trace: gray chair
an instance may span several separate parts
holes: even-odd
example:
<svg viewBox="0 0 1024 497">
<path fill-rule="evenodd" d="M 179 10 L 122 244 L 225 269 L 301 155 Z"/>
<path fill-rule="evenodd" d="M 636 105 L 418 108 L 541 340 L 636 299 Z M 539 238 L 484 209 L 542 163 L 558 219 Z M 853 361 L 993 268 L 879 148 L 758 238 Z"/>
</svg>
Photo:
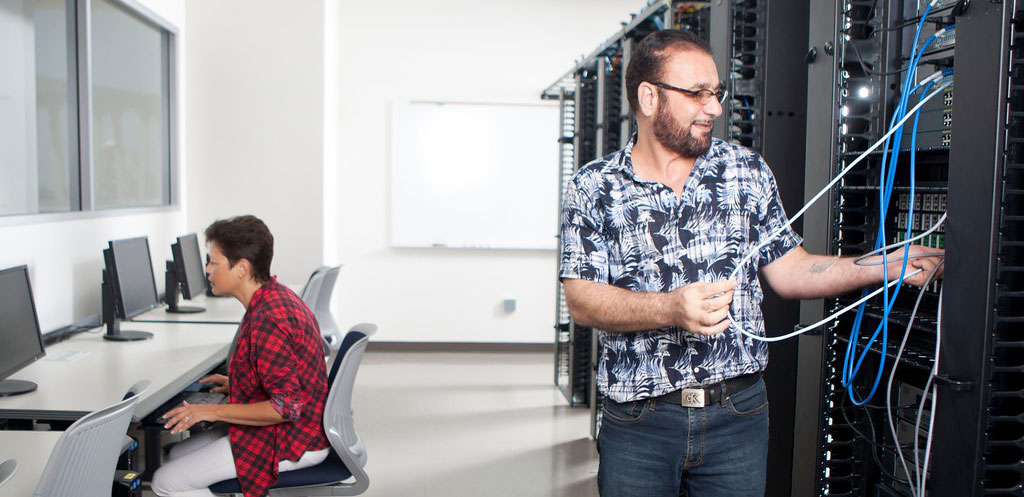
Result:
<svg viewBox="0 0 1024 497">
<path fill-rule="evenodd" d="M 281 473 L 279 483 L 269 491 L 271 496 L 282 497 L 331 496 L 357 495 L 366 491 L 369 485 L 369 479 L 364 469 L 367 459 L 366 448 L 355 429 L 353 417 L 352 396 L 357 371 L 371 335 L 377 331 L 376 325 L 364 323 L 355 326 L 346 334 L 338 349 L 338 354 L 330 369 L 328 377 L 329 391 L 324 412 L 324 428 L 332 450 L 326 459 L 319 465 L 303 469 Z M 216 494 L 240 495 L 241 491 L 237 478 L 220 482 L 209 488 Z"/>
<path fill-rule="evenodd" d="M 0 487 L 2 487 L 15 473 L 18 467 L 18 463 L 16 459 L 8 459 L 0 464 Z"/>
<path fill-rule="evenodd" d="M 330 309 L 331 300 L 340 269 L 340 265 L 332 267 L 322 266 L 314 270 L 303 289 L 300 296 L 314 314 L 320 328 L 323 341 L 325 358 L 338 349 L 343 338 Z"/>
<path fill-rule="evenodd" d="M 330 308 L 333 293 L 340 270 L 340 266 L 334 266 L 325 269 L 321 283 L 316 295 L 315 300 L 311 307 L 320 327 L 322 336 L 329 345 L 332 351 L 337 351 L 343 338 L 336 322 Z"/>
<path fill-rule="evenodd" d="M 315 304 L 317 296 L 323 281 L 323 278 L 328 266 L 320 266 L 313 271 L 299 295 L 302 300 L 312 309 Z"/>
<path fill-rule="evenodd" d="M 142 380 L 131 387 L 123 400 L 111 406 L 88 414 L 71 425 L 59 438 L 41 475 L 40 480 L 33 495 L 37 497 L 94 497 L 110 495 L 117 460 L 121 452 L 124 439 L 140 395 L 151 386 L 149 380 Z"/>
</svg>

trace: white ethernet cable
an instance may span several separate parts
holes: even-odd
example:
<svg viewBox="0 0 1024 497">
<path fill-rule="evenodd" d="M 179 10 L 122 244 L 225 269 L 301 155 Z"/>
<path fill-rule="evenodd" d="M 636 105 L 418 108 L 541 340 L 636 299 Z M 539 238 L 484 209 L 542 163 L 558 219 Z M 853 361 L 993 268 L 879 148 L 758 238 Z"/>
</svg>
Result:
<svg viewBox="0 0 1024 497">
<path fill-rule="evenodd" d="M 926 440 L 925 453 L 923 465 L 917 468 L 919 497 L 925 497 L 925 485 L 933 438 L 937 399 L 937 386 L 934 381 L 938 374 L 938 369 L 941 347 L 941 333 L 943 290 L 940 288 L 936 321 L 936 338 L 935 355 L 932 370 L 926 383 L 919 406 L 915 424 L 914 453 L 916 467 L 918 460 L 918 439 L 916 435 L 920 430 L 920 424 L 929 386 L 931 386 L 932 394 L 928 435 Z"/>
<path fill-rule="evenodd" d="M 912 496 L 917 496 L 916 488 L 913 483 L 914 479 L 911 475 L 897 435 L 892 413 L 892 389 L 897 367 L 902 357 L 924 293 L 920 291 L 913 307 L 908 324 L 889 375 L 886 391 L 886 408 L 888 425 L 893 438 L 896 451 L 908 482 Z M 944 257 L 930 273 L 925 283 L 926 286 L 932 282 L 939 269 L 944 263 Z M 940 347 L 940 333 L 937 338 L 935 362 L 933 366 L 933 372 L 937 372 L 938 354 Z M 926 452 L 930 446 L 931 430 L 929 428 L 929 440 L 926 444 Z M 939 321 L 941 324 L 941 294 L 940 292 Z M 922 394 L 922 405 L 927 394 L 925 390 Z M 920 473 L 915 464 L 915 476 Z M 927 465 L 928 458 L 927 454 L 925 460 Z M 933 397 L 933 414 L 934 410 L 934 395 Z"/>
<path fill-rule="evenodd" d="M 949 80 L 923 98 L 897 123 L 884 135 L 848 165 L 831 181 L 824 187 L 793 216 L 786 224 L 779 228 L 753 250 L 743 257 L 733 270 L 728 279 L 735 279 L 737 273 L 758 253 L 803 215 L 810 206 L 826 193 L 854 167 L 880 146 L 893 134 L 902 129 L 903 124 L 917 113 L 920 108 L 931 99 L 953 83 Z M 751 339 L 760 341 L 771 342 L 785 340 L 806 332 L 830 321 L 856 307 L 849 306 L 835 313 L 816 323 L 779 337 L 762 337 L 742 329 L 736 322 L 731 313 L 727 313 L 727 318 L 730 322 L 730 326 Z M 924 85 L 942 77 L 942 72 L 936 72 L 918 84 Z M 867 297 L 874 296 L 886 287 L 885 285 Z M 905 278 L 918 274 L 921 270 L 906 274 Z M 890 281 L 886 286 L 896 284 Z"/>
<path fill-rule="evenodd" d="M 881 293 L 886 288 L 890 288 L 900 283 L 900 278 L 895 278 L 887 283 L 885 286 L 880 287 L 867 295 L 837 312 L 815 323 L 785 335 L 773 337 L 762 337 L 755 335 L 749 333 L 736 326 L 743 334 L 754 339 L 766 342 L 776 342 L 788 339 L 825 324 L 833 320 L 837 317 L 847 312 L 856 308 L 861 304 Z M 922 268 L 906 273 L 904 279 L 908 278 L 923 272 Z M 730 314 L 729 319 L 735 324 Z"/>
<path fill-rule="evenodd" d="M 885 246 L 863 255 L 855 259 L 854 263 L 861 266 L 879 266 L 884 264 L 881 261 L 875 262 L 863 262 L 868 258 L 898 247 L 910 244 L 929 235 L 938 229 L 946 219 L 948 213 L 944 212 L 937 222 L 931 226 L 928 230 L 914 237 L 900 242 Z M 933 254 L 917 254 L 906 257 L 909 259 L 931 257 L 937 257 Z"/>
</svg>

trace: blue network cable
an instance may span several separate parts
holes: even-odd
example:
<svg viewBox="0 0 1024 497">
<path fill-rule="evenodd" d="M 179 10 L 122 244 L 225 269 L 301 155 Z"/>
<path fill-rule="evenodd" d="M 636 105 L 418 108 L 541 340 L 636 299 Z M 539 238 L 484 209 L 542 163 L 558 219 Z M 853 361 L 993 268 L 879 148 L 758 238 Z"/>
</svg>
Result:
<svg viewBox="0 0 1024 497">
<path fill-rule="evenodd" d="M 920 113 L 916 113 L 911 135 L 910 176 L 910 182 L 909 209 L 908 218 L 913 219 L 913 212 L 916 170 L 916 144 Z M 912 90 L 911 94 L 924 87 L 920 101 L 931 89 L 936 81 L 929 80 L 923 85 L 919 85 Z M 852 371 L 852 376 L 857 373 L 870 348 L 870 344 L 864 349 Z M 874 343 L 880 330 L 883 334 L 883 345 L 887 340 L 887 330 L 884 326 L 885 320 L 876 330 L 869 343 Z M 894 304 L 899 291 L 898 285 L 896 291 L 885 307 L 884 315 L 886 319 Z M 901 273 L 899 279 L 901 284 L 906 272 L 906 266 L 908 259 L 908 248 L 905 248 Z M 850 371 L 849 362 L 855 353 L 848 347 L 848 353 L 844 367 L 844 374 Z M 941 72 L 941 77 L 945 78 L 953 75 L 953 69 L 946 69 Z M 912 226 L 908 224 L 905 234 L 907 239 L 912 238 Z M 855 324 L 854 333 L 859 332 L 859 323 Z M 870 395 L 861 402 L 866 402 L 870 400 Z M 856 399 L 851 397 L 851 401 Z"/>
<path fill-rule="evenodd" d="M 887 327 L 889 314 L 894 306 L 899 292 L 899 285 L 890 300 L 887 295 L 883 313 L 883 319 L 853 367 L 850 362 L 855 353 L 856 336 L 859 331 L 860 322 L 856 320 L 852 335 L 853 339 L 848 345 L 843 374 L 851 400 L 861 405 L 870 401 L 878 386 L 884 367 L 884 357 L 882 357 L 873 387 L 865 399 L 857 400 L 852 390 L 848 386 L 859 371 L 860 367 L 881 331 L 883 348 L 887 345 L 888 331 Z M 913 213 L 916 167 L 916 138 L 920 115 L 916 113 L 911 136 L 910 172 L 909 219 L 913 219 Z M 891 199 L 894 178 L 893 173 L 898 158 L 899 142 L 896 140 L 886 185 L 887 197 L 883 197 L 883 213 Z M 909 247 L 905 247 L 898 284 L 902 284 L 906 274 L 906 269 L 909 256 Z M 923 84 L 917 85 L 908 95 L 915 93 L 919 88 L 925 87 L 921 99 L 936 84 L 932 76 Z M 936 38 L 946 31 L 955 28 L 951 26 L 937 33 L 922 47 L 921 53 Z M 945 69 L 938 75 L 944 78 L 953 75 L 953 69 Z M 912 226 L 906 227 L 906 239 L 912 236 Z M 884 229 L 880 229 L 879 240 L 885 240 Z M 905 115 L 906 105 L 903 105 L 899 116 Z M 863 307 L 859 309 L 858 318 L 862 318 Z M 919 62 L 921 54 L 915 58 L 915 63 Z"/>
<path fill-rule="evenodd" d="M 882 354 L 879 370 L 879 374 L 876 378 L 876 383 L 863 401 L 857 399 L 852 388 L 853 380 L 859 372 L 861 362 L 864 356 L 854 366 L 853 359 L 856 355 L 857 344 L 866 304 L 861 304 L 858 310 L 847 347 L 847 353 L 844 360 L 842 383 L 846 388 L 851 401 L 856 405 L 862 405 L 870 400 L 875 392 L 884 366 L 885 354 Z M 883 246 L 885 241 L 884 232 L 884 220 L 887 207 L 886 194 L 890 185 L 886 173 L 890 144 L 888 138 L 883 147 L 882 167 L 880 173 L 880 213 L 879 234 L 875 246 L 876 250 Z M 904 115 L 909 94 L 909 82 L 916 71 L 915 62 L 920 30 L 923 26 L 924 15 L 921 23 L 919 24 L 904 85 L 902 94 L 889 125 L 890 130 Z M 876 340 L 879 331 L 883 331 L 883 349 L 887 341 L 887 326 L 884 326 L 887 320 L 883 319 L 881 328 L 876 330 L 865 347 L 864 354 L 870 350 Z M 898 147 L 901 136 L 899 134 L 892 140 L 895 144 L 893 155 L 898 157 Z M 888 304 L 888 289 L 884 288 L 883 293 L 883 300 Z M 887 273 L 887 258 L 883 253 L 883 270 Z M 894 172 L 894 167 L 890 167 L 889 170 Z"/>
<path fill-rule="evenodd" d="M 887 286 L 883 288 L 883 299 L 885 303 L 881 322 L 872 335 L 855 365 L 852 358 L 857 355 L 857 343 L 866 303 L 859 306 L 844 360 L 842 382 L 852 402 L 857 405 L 863 405 L 870 401 L 877 390 L 884 368 L 885 355 L 884 350 L 887 345 L 888 333 L 888 317 L 897 299 L 900 286 L 905 278 L 907 265 L 909 258 L 909 246 L 905 246 L 898 284 L 890 299 Z M 878 235 L 875 246 L 876 250 L 884 246 L 886 239 L 884 225 L 886 214 L 895 187 L 895 175 L 902 138 L 902 134 L 898 132 L 892 141 L 892 155 L 889 155 L 889 139 L 883 148 L 882 167 L 880 171 L 880 218 Z M 925 51 L 937 37 L 954 27 L 948 27 L 931 36 L 919 49 L 917 48 L 921 33 L 927 17 L 933 5 L 929 4 L 922 15 L 916 31 L 911 55 L 903 87 L 904 91 L 898 103 L 888 129 L 891 130 L 895 124 L 905 116 L 909 97 L 923 86 L 919 84 L 907 92 L 916 77 L 916 70 Z M 882 333 L 882 346 L 883 350 L 875 380 L 871 389 L 863 400 L 857 399 L 852 387 L 853 380 L 859 372 L 863 362 L 878 337 Z M 908 219 L 912 220 L 915 188 L 914 179 L 916 167 L 916 137 L 920 115 L 918 111 L 915 116 L 911 137 L 909 207 Z M 883 267 L 888 281 L 887 254 L 883 254 Z M 929 80 L 921 96 L 926 95 L 935 82 Z M 910 238 L 912 230 L 912 223 L 908 223 L 906 235 Z M 952 70 L 945 70 L 941 76 L 952 74 Z"/>
<path fill-rule="evenodd" d="M 883 318 L 855 363 L 851 366 L 850 360 L 856 355 L 856 339 L 861 323 L 858 319 L 855 323 L 844 366 L 844 373 L 848 373 L 846 380 L 850 384 L 858 373 L 873 344 L 877 341 L 880 332 L 882 336 L 882 349 L 886 349 L 888 338 L 888 317 L 898 296 L 900 287 L 905 277 L 907 264 L 909 257 L 909 247 L 905 246 L 898 283 L 892 297 L 888 296 L 887 287 L 883 292 Z M 883 156 L 883 168 L 880 173 L 880 184 L 885 186 L 880 191 L 880 219 L 878 237 L 876 241 L 876 250 L 882 246 L 887 238 L 885 233 L 884 224 L 895 183 L 895 173 L 902 136 L 898 135 L 893 141 L 891 157 L 888 153 L 888 143 Z M 916 168 L 916 155 L 915 151 L 917 126 L 913 126 L 912 139 L 909 202 L 909 219 L 913 219 L 913 207 L 915 191 L 914 177 Z M 851 401 L 859 405 L 866 403 L 871 399 L 876 391 L 883 373 L 885 357 L 883 352 L 872 389 L 863 400 L 858 400 L 852 388 L 847 387 Z M 908 97 L 923 86 L 918 84 L 913 90 L 905 93 L 898 106 L 894 123 L 905 115 Z M 888 276 L 887 256 L 883 254 L 883 268 Z M 858 318 L 862 320 L 864 305 L 858 309 Z M 933 82 L 929 81 L 923 95 L 932 87 Z M 915 114 L 915 123 L 919 122 L 920 113 Z M 914 69 L 920 57 L 916 57 L 913 64 Z M 908 239 L 912 227 L 908 226 Z M 921 50 L 930 44 L 930 39 Z M 884 167 L 888 158 L 888 168 Z"/>
</svg>

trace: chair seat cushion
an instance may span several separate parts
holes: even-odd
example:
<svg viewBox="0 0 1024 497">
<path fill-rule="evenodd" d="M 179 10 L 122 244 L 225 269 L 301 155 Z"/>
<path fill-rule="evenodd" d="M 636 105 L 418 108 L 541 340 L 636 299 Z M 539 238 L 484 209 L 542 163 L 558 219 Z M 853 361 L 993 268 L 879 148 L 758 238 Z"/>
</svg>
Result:
<svg viewBox="0 0 1024 497">
<path fill-rule="evenodd" d="M 332 449 L 327 458 L 318 465 L 302 469 L 280 473 L 280 480 L 273 488 L 283 488 L 322 485 L 340 482 L 351 477 L 351 473 Z M 212 492 L 219 494 L 241 493 L 238 479 L 232 479 L 219 482 L 209 487 Z"/>
</svg>

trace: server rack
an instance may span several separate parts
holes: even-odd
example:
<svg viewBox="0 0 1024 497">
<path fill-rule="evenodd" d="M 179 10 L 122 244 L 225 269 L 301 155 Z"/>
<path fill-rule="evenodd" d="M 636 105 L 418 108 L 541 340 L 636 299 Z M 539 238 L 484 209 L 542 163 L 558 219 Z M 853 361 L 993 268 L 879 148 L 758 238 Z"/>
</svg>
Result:
<svg viewBox="0 0 1024 497">
<path fill-rule="evenodd" d="M 591 161 L 620 149 L 627 143 L 634 129 L 634 124 L 628 113 L 628 102 L 623 91 L 626 65 L 633 46 L 639 39 L 671 22 L 673 4 L 667 0 L 651 3 L 591 53 L 579 60 L 571 70 L 542 92 L 541 99 L 559 100 L 562 111 L 559 140 L 562 145 L 559 161 L 560 173 L 560 200 L 569 179 L 578 169 Z M 596 362 L 599 349 L 597 336 L 591 328 L 576 324 L 568 314 L 562 285 L 559 281 L 556 292 L 556 325 L 555 383 L 572 406 L 590 406 L 592 413 L 592 435 L 596 437 L 600 419 L 600 401 L 595 382 Z"/>
<path fill-rule="evenodd" d="M 585 393 L 577 385 L 586 372 L 580 368 L 576 343 L 573 339 L 576 335 L 568 310 L 562 284 L 558 281 L 556 288 L 555 342 L 556 346 L 554 376 L 554 382 L 570 404 L 574 406 L 585 402 Z M 559 103 L 559 199 L 559 206 L 569 180 L 576 169 L 576 142 L 575 138 L 576 120 L 575 78 L 565 78 L 552 86 L 551 90 Z"/>
<path fill-rule="evenodd" d="M 922 109 L 916 147 L 905 142 L 897 156 L 896 186 L 884 223 L 887 243 L 900 240 L 907 225 L 917 234 L 947 212 L 948 222 L 922 243 L 946 249 L 945 281 L 920 289 L 922 302 L 897 371 L 891 398 L 896 436 L 889 435 L 885 387 L 863 407 L 854 406 L 842 381 L 846 349 L 855 323 L 852 313 L 835 319 L 820 336 L 801 337 L 797 423 L 792 495 L 908 496 L 918 470 L 910 466 L 910 484 L 896 455 L 900 450 L 912 459 L 916 438 L 923 458 L 929 432 L 933 440 L 929 465 L 921 470 L 931 496 L 1024 495 L 1021 485 L 1024 472 L 1024 396 L 1021 389 L 1024 365 L 1020 358 L 1024 262 L 1021 145 L 1024 103 L 1019 62 L 1024 54 L 1020 33 L 1024 16 L 1016 2 L 941 0 L 928 13 L 921 40 L 942 28 L 948 28 L 923 55 L 917 81 L 936 71 L 952 68 L 952 84 Z M 815 191 L 886 132 L 898 99 L 915 29 L 926 3 L 913 0 L 843 1 L 812 11 L 808 78 L 807 191 Z M 808 213 L 805 236 L 809 249 L 843 255 L 863 254 L 876 246 L 883 155 L 876 151 L 846 177 L 822 205 Z M 869 374 L 860 374 L 847 384 L 863 399 L 884 359 L 883 378 L 888 378 L 918 290 L 905 286 L 888 314 L 879 298 L 869 301 L 864 315 L 860 346 L 867 347 L 866 335 L 884 321 L 890 325 L 888 344 L 871 344 L 864 363 Z M 802 321 L 810 322 L 860 297 L 859 293 L 801 306 Z M 916 200 L 910 204 L 908 162 L 916 151 Z M 936 384 L 937 401 L 918 404 L 928 384 Z M 931 375 L 937 339 L 942 341 L 937 377 Z M 919 430 L 914 427 L 919 404 L 923 415 Z M 940 291 L 946 312 L 937 318 Z"/>
</svg>

